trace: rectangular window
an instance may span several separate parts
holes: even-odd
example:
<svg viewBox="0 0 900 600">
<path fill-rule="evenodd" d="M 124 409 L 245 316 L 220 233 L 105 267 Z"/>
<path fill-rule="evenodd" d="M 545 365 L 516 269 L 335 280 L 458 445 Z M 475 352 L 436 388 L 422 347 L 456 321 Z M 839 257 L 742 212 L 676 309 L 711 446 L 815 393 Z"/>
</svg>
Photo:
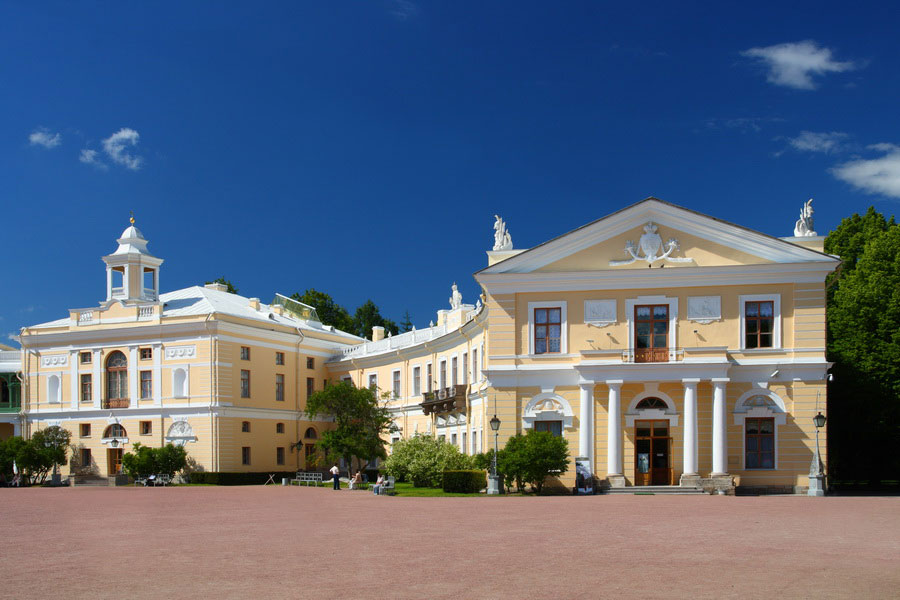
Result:
<svg viewBox="0 0 900 600">
<path fill-rule="evenodd" d="M 478 364 L 478 349 L 473 349 L 472 354 L 472 377 L 474 383 L 480 381 L 480 372 Z"/>
<path fill-rule="evenodd" d="M 276 352 L 275 355 L 275 364 L 281 366 L 279 365 L 284 365 L 284 353 L 282 352 Z"/>
<path fill-rule="evenodd" d="M 745 348 L 773 348 L 774 326 L 774 301 L 748 301 L 744 303 Z"/>
<path fill-rule="evenodd" d="M 250 348 L 245 346 L 241 346 L 240 352 L 240 356 L 241 360 L 250 360 Z"/>
<path fill-rule="evenodd" d="M 377 388 L 377 375 L 375 374 L 370 374 L 368 377 L 368 386 L 370 389 L 373 388 Z"/>
<path fill-rule="evenodd" d="M 92 374 L 80 374 L 80 382 L 81 402 L 92 402 Z"/>
<path fill-rule="evenodd" d="M 451 385 L 456 386 L 458 382 L 458 359 L 455 355 L 451 360 Z"/>
<path fill-rule="evenodd" d="M 745 418 L 745 469 L 774 469 L 775 447 L 775 427 L 773 418 Z"/>
<path fill-rule="evenodd" d="M 439 389 L 445 389 L 447 386 L 447 365 L 445 360 L 440 362 L 439 381 Z"/>
<path fill-rule="evenodd" d="M 250 398 L 250 370 L 241 370 L 240 381 L 240 392 L 242 398 Z"/>
<path fill-rule="evenodd" d="M 417 366 L 413 368 L 413 395 L 417 396 L 421 395 L 421 367 Z"/>
<path fill-rule="evenodd" d="M 284 374 L 275 374 L 275 397 L 276 401 L 284 401 Z"/>
<path fill-rule="evenodd" d="M 468 353 L 463 353 L 462 358 L 462 378 L 461 383 L 464 385 L 468 384 Z"/>
<path fill-rule="evenodd" d="M 242 421 L 241 430 L 243 432 L 250 432 L 250 422 L 248 421 Z"/>
<path fill-rule="evenodd" d="M 92 466 L 92 457 L 91 450 L 86 448 L 82 448 L 80 457 L 81 459 L 81 467 L 88 469 Z"/>
<path fill-rule="evenodd" d="M 276 447 L 276 465 L 285 465 L 285 447 Z"/>
<path fill-rule="evenodd" d="M 468 452 L 467 437 L 467 432 L 463 432 L 462 435 L 462 444 L 461 449 L 464 454 Z"/>
<path fill-rule="evenodd" d="M 140 399 L 148 399 L 152 398 L 152 371 L 147 370 L 145 371 L 140 371 Z"/>
<path fill-rule="evenodd" d="M 457 435 L 456 433 L 452 433 L 451 436 L 451 444 L 455 446 L 457 445 Z"/>
<path fill-rule="evenodd" d="M 251 465 L 251 456 L 250 447 L 242 447 L 242 465 Z"/>
<path fill-rule="evenodd" d="M 433 375 L 432 364 L 428 363 L 426 366 L 426 388 L 429 393 L 433 391 Z"/>
<path fill-rule="evenodd" d="M 315 391 L 315 382 L 314 378 L 306 378 L 306 395 L 308 400 L 314 393 Z"/>
<path fill-rule="evenodd" d="M 558 437 L 562 437 L 562 421 L 534 421 L 534 427 L 535 431 L 545 431 L 550 433 L 554 436 Z"/>
<path fill-rule="evenodd" d="M 80 355 L 80 362 L 83 364 L 88 364 L 92 362 L 92 353 L 90 352 L 81 352 Z"/>
<path fill-rule="evenodd" d="M 555 353 L 561 352 L 561 334 L 562 330 L 561 313 L 561 307 L 553 307 L 549 308 L 534 308 L 534 354 Z"/>
<path fill-rule="evenodd" d="M 90 437 L 91 433 L 91 424 L 87 423 L 82 423 L 84 424 L 80 424 L 80 437 Z"/>
<path fill-rule="evenodd" d="M 478 453 L 478 433 L 477 431 L 473 431 L 472 440 L 472 454 L 474 455 Z"/>
<path fill-rule="evenodd" d="M 304 450 L 305 464 L 309 467 L 311 461 L 313 460 L 316 454 L 316 447 L 314 443 L 309 443 L 304 446 Z"/>
<path fill-rule="evenodd" d="M 392 373 L 392 390 L 393 398 L 400 398 L 401 390 L 400 374 L 400 370 L 394 370 Z"/>
<path fill-rule="evenodd" d="M 306 360 L 306 365 L 308 369 L 314 369 L 315 367 L 315 359 L 312 357 L 307 357 Z"/>
<path fill-rule="evenodd" d="M 140 421 L 140 435 L 151 435 L 152 431 L 152 421 Z"/>
<path fill-rule="evenodd" d="M 140 359 L 143 360 L 147 360 L 152 359 L 152 348 L 140 348 Z"/>
</svg>

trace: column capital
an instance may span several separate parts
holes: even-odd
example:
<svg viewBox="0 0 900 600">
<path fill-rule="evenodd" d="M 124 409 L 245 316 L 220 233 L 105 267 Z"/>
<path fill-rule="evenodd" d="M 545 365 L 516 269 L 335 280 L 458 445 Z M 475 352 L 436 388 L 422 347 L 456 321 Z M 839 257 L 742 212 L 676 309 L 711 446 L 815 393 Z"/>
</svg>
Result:
<svg viewBox="0 0 900 600">
<path fill-rule="evenodd" d="M 725 384 L 729 382 L 730 382 L 730 378 L 713 378 L 712 377 L 711 382 L 715 384 Z"/>
<path fill-rule="evenodd" d="M 596 382 L 592 381 L 580 381 L 578 384 L 581 389 L 584 390 L 588 390 L 592 391 L 596 384 Z"/>
<path fill-rule="evenodd" d="M 700 378 L 683 378 L 681 381 L 685 387 L 691 386 L 695 386 L 701 382 Z"/>
<path fill-rule="evenodd" d="M 624 381 L 625 380 L 617 379 L 615 380 L 605 380 L 605 384 L 609 387 L 614 389 L 618 389 L 623 385 Z"/>
</svg>

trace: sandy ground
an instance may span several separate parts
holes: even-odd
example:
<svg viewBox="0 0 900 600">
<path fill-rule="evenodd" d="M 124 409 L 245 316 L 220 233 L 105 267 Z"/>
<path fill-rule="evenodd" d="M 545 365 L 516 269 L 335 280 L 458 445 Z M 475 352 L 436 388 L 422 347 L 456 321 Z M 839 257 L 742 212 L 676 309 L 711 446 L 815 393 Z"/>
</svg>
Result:
<svg viewBox="0 0 900 600">
<path fill-rule="evenodd" d="M 362 491 L 252 486 L 246 487 L 0 489 L 3 527 L 0 598 L 565 598 L 896 598 L 900 597 L 900 498 L 713 497 L 709 496 L 623 496 L 520 498 L 413 498 L 377 497 Z"/>
</svg>

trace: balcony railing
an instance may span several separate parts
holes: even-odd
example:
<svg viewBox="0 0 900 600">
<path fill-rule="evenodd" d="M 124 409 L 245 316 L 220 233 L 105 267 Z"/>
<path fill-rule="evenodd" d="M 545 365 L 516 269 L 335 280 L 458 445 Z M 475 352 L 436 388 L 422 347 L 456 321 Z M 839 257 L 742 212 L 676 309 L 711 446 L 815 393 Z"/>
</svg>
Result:
<svg viewBox="0 0 900 600">
<path fill-rule="evenodd" d="M 103 409 L 108 409 L 129 408 L 130 404 L 130 399 L 125 398 L 123 399 L 109 399 L 103 400 L 101 404 Z"/>
<path fill-rule="evenodd" d="M 21 404 L 18 402 L 11 402 L 7 403 L 0 403 L 0 413 L 15 413 L 19 412 L 21 408 Z"/>
<path fill-rule="evenodd" d="M 466 393 L 467 385 L 456 385 L 423 394 L 423 401 L 420 405 L 425 415 L 432 414 L 438 414 L 454 412 L 465 412 L 466 408 Z"/>
</svg>

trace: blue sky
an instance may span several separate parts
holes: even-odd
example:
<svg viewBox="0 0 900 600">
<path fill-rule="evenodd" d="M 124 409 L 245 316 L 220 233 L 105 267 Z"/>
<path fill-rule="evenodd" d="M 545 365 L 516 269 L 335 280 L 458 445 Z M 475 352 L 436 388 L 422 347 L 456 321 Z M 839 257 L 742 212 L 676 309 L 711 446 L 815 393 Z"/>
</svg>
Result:
<svg viewBox="0 0 900 600">
<path fill-rule="evenodd" d="M 315 287 L 351 309 L 371 297 L 395 321 L 408 309 L 417 327 L 425 326 L 446 303 L 454 279 L 468 302 L 478 295 L 472 273 L 486 264 L 495 212 L 506 219 L 516 247 L 529 247 L 651 195 L 777 236 L 789 235 L 803 201 L 813 196 L 817 231 L 825 234 L 844 217 L 871 206 L 892 215 L 900 202 L 898 19 L 888 2 L 816 3 L 702 3 L 497 2 L 373 0 L 369 2 L 199 3 L 0 3 L 0 199 L 2 203 L 4 271 L 0 307 L 2 341 L 23 326 L 65 316 L 67 309 L 92 306 L 104 298 L 103 254 L 111 253 L 132 209 L 155 254 L 165 259 L 160 279 L 166 291 L 225 275 L 246 295 L 264 299 Z"/>
</svg>

